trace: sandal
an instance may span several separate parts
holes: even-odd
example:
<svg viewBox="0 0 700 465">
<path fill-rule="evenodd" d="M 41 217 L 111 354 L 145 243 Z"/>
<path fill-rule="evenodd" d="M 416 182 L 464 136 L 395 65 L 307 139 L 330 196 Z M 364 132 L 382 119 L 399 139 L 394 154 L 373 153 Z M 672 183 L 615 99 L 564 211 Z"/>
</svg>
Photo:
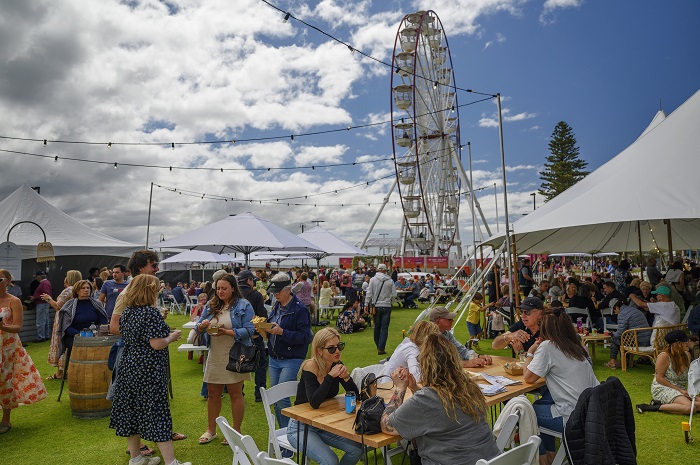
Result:
<svg viewBox="0 0 700 465">
<path fill-rule="evenodd" d="M 63 378 L 63 374 L 55 373 L 46 378 L 46 380 L 59 380 Z"/>
<path fill-rule="evenodd" d="M 6 424 L 0 424 L 0 434 L 4 434 L 8 432 L 11 428 L 13 426 Z"/>
<path fill-rule="evenodd" d="M 221 441 L 221 445 L 228 446 L 229 444 L 227 440 L 225 439 Z"/>
<path fill-rule="evenodd" d="M 187 437 L 186 435 L 181 433 L 173 432 L 172 435 L 172 441 L 177 441 L 187 439 Z"/>
<path fill-rule="evenodd" d="M 148 456 L 152 455 L 155 451 L 144 444 L 143 443 L 140 447 L 140 454 L 143 456 Z M 129 450 L 127 448 L 126 454 L 130 454 Z"/>
<path fill-rule="evenodd" d="M 217 439 L 217 435 L 215 432 L 213 435 L 207 431 L 204 431 L 206 432 L 202 434 L 199 439 L 199 444 L 207 444 L 214 440 L 216 437 Z"/>
</svg>

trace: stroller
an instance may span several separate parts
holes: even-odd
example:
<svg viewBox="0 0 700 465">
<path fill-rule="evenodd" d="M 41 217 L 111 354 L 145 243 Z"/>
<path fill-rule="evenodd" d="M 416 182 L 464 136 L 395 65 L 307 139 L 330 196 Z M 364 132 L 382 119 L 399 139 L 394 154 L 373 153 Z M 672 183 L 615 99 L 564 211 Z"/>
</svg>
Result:
<svg viewBox="0 0 700 465">
<path fill-rule="evenodd" d="M 688 372 L 688 385 L 687 390 L 689 395 L 692 399 L 690 417 L 688 422 L 682 422 L 682 428 L 685 434 L 685 439 L 686 443 L 693 442 L 692 433 L 692 422 L 694 406 L 697 397 L 700 392 L 700 359 L 696 359 L 691 362 Z"/>
</svg>

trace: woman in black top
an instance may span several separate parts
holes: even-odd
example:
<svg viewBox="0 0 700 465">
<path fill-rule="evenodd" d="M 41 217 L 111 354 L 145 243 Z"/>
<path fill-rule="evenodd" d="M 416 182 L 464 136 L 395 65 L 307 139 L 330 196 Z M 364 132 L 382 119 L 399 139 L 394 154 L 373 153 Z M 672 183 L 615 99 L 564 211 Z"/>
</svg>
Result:
<svg viewBox="0 0 700 465">
<path fill-rule="evenodd" d="M 330 399 L 338 395 L 341 383 L 346 392 L 353 391 L 357 394 L 358 390 L 347 369 L 340 361 L 340 356 L 345 344 L 340 342 L 340 334 L 335 328 L 327 327 L 317 332 L 312 341 L 312 358 L 305 360 L 301 366 L 301 379 L 299 383 L 295 405 L 303 404 L 308 402 L 314 408 L 319 408 L 323 401 Z M 307 453 L 310 458 L 321 465 L 354 465 L 362 458 L 362 446 L 356 442 L 311 426 L 308 426 Z M 291 419 L 287 428 L 287 435 L 290 442 L 299 450 L 303 440 L 303 435 L 300 431 L 300 426 L 296 420 Z M 343 450 L 345 453 L 340 461 L 331 447 Z"/>
<path fill-rule="evenodd" d="M 74 337 L 79 334 L 82 329 L 89 328 L 93 323 L 97 328 L 101 325 L 109 323 L 109 318 L 101 302 L 100 302 L 92 296 L 93 289 L 91 283 L 86 280 L 80 280 L 74 284 L 72 292 L 73 298 L 65 303 L 58 313 L 59 324 L 60 347 L 59 354 L 73 345 Z"/>
</svg>

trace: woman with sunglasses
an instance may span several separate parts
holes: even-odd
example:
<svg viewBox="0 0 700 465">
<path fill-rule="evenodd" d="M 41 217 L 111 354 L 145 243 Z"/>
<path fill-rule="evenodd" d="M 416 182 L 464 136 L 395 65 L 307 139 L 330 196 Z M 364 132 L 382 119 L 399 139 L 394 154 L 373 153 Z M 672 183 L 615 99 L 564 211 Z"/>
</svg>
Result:
<svg viewBox="0 0 700 465">
<path fill-rule="evenodd" d="M 570 414 L 574 409 L 580 395 L 585 389 L 599 384 L 592 369 L 592 363 L 586 351 L 581 344 L 571 319 L 563 308 L 545 309 L 540 324 L 540 339 L 528 349 L 524 371 L 524 380 L 532 384 L 542 377 L 546 380 L 548 392 L 533 404 L 539 426 L 555 431 L 562 432 Z M 540 464 L 552 464 L 556 450 L 554 437 L 542 434 L 540 448 Z"/>
<path fill-rule="evenodd" d="M 308 402 L 312 408 L 319 408 L 323 401 L 330 399 L 338 395 L 341 384 L 346 392 L 352 391 L 357 393 L 358 389 L 347 369 L 340 360 L 342 351 L 345 347 L 344 343 L 340 341 L 340 334 L 335 328 L 325 327 L 316 333 L 312 342 L 312 358 L 305 360 L 300 369 L 301 377 L 298 388 L 295 405 L 303 404 Z M 320 465 L 354 465 L 362 458 L 362 447 L 359 443 L 309 425 L 307 439 L 307 452 L 309 457 Z M 298 422 L 291 418 L 287 428 L 287 433 L 290 443 L 300 450 L 303 439 Z M 339 449 L 345 452 L 340 461 L 331 447 Z"/>
</svg>

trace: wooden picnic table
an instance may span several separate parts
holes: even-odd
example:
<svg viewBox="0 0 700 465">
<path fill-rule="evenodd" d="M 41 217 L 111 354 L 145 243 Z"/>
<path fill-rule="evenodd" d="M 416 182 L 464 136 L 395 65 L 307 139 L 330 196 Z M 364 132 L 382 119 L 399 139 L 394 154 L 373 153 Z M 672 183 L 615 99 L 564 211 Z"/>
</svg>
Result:
<svg viewBox="0 0 700 465">
<path fill-rule="evenodd" d="M 286 408 L 282 410 L 283 414 L 298 421 L 304 425 L 304 436 L 307 432 L 308 425 L 336 434 L 375 449 L 382 448 L 398 441 L 399 436 L 382 433 L 367 435 L 361 435 L 354 432 L 353 425 L 355 413 L 349 414 L 345 413 L 345 395 L 339 395 L 331 399 L 324 401 L 318 409 L 313 408 L 307 403 Z M 519 361 L 513 358 L 494 356 L 492 365 L 481 368 L 470 368 L 464 370 L 473 373 L 484 373 L 492 375 L 502 375 L 521 382 L 521 384 L 506 386 L 506 392 L 492 396 L 485 397 L 487 406 L 492 407 L 519 395 L 533 391 L 545 385 L 545 381 L 541 379 L 534 383 L 526 383 L 522 375 L 511 375 L 506 373 L 503 367 L 505 363 Z M 388 401 L 393 393 L 390 383 L 378 385 L 382 388 L 390 389 L 378 389 L 376 393 Z M 474 381 L 478 384 L 488 384 L 482 379 L 476 377 Z M 303 464 L 306 456 L 305 448 L 301 451 Z M 412 392 L 408 391 L 406 395 L 406 399 L 410 398 Z"/>
</svg>

